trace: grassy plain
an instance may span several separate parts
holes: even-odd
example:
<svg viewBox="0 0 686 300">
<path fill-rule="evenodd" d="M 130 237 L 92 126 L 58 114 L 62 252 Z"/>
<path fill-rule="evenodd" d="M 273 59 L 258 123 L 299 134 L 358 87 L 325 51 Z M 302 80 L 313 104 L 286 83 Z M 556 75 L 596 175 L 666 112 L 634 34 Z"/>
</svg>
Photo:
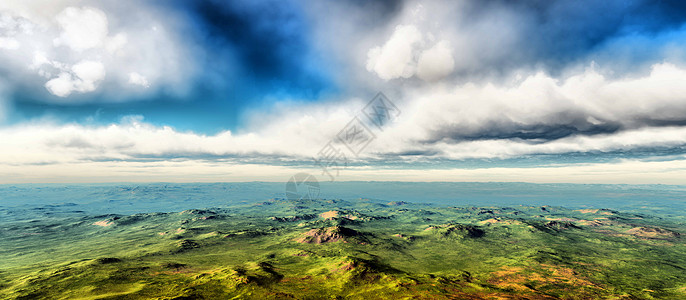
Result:
<svg viewBox="0 0 686 300">
<path fill-rule="evenodd" d="M 272 199 L 261 203 L 238 205 L 226 208 L 185 210 L 181 212 L 120 215 L 76 216 L 0 223 L 0 297 L 12 299 L 343 299 L 411 298 L 416 299 L 686 299 L 686 245 L 682 236 L 686 229 L 682 219 L 598 209 L 575 210 L 551 206 L 475 207 L 453 207 L 362 199 L 353 201 Z"/>
</svg>

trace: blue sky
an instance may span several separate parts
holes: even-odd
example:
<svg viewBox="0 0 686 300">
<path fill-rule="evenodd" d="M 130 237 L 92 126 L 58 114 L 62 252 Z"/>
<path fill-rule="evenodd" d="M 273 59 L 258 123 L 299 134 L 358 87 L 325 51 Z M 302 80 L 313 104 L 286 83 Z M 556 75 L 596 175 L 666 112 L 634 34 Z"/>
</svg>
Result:
<svg viewBox="0 0 686 300">
<path fill-rule="evenodd" d="M 309 172 L 328 179 L 312 160 L 380 90 L 403 112 L 374 135 L 374 140 L 360 153 L 347 153 L 346 167 L 336 171 L 338 180 L 413 180 L 656 183 L 686 184 L 686 47 L 686 6 L 679 1 L 406 1 L 110 1 L 4 1 L 0 6 L 0 125 L 0 182 L 163 181 L 283 181 L 296 172 Z"/>
</svg>

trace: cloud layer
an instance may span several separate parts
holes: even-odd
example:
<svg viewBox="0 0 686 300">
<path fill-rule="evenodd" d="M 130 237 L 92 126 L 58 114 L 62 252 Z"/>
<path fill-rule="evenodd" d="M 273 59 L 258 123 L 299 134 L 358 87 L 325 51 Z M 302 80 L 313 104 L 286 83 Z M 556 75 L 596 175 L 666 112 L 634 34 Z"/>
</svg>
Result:
<svg viewBox="0 0 686 300">
<path fill-rule="evenodd" d="M 635 149 L 657 147 L 680 147 L 686 144 L 686 104 L 683 97 L 686 93 L 686 70 L 669 64 L 656 64 L 648 75 L 640 78 L 608 79 L 592 68 L 562 81 L 541 73 L 531 75 L 512 84 L 497 86 L 492 84 L 478 85 L 470 83 L 439 91 L 432 91 L 421 88 L 415 91 L 417 96 L 397 104 L 403 112 L 396 122 L 387 125 L 360 158 L 371 158 L 393 156 L 400 160 L 406 159 L 402 153 L 423 153 L 426 158 L 466 159 L 471 158 L 507 158 L 525 155 L 582 152 L 630 151 Z M 122 123 L 96 127 L 80 125 L 37 125 L 6 128 L 0 131 L 1 140 L 10 141 L 2 146 L 6 163 L 16 162 L 37 163 L 47 160 L 58 151 L 62 152 L 59 159 L 143 159 L 161 157 L 193 157 L 205 155 L 256 160 L 291 159 L 307 161 L 329 140 L 333 139 L 353 117 L 358 116 L 365 103 L 359 98 L 331 105 L 307 104 L 253 117 L 270 122 L 256 124 L 248 133 L 236 134 L 228 131 L 213 135 L 202 135 L 191 132 L 179 132 L 168 126 L 159 127 L 144 122 L 141 117 L 127 118 Z M 32 145 L 36 155 L 34 159 L 24 151 Z"/>
<path fill-rule="evenodd" d="M 433 180 L 426 169 L 463 174 L 491 180 L 516 180 L 516 172 L 527 173 L 531 180 L 543 180 L 556 169 L 570 181 L 597 180 L 603 165 L 592 158 L 601 157 L 615 173 L 647 166 L 656 174 L 669 165 L 654 161 L 671 159 L 682 169 L 686 147 L 686 16 L 674 13 L 686 9 L 671 0 L 655 6 L 645 1 L 558 1 L 550 2 L 456 1 L 326 1 L 315 3 L 270 0 L 240 3 L 207 0 L 194 2 L 172 1 L 166 6 L 150 1 L 141 2 L 134 13 L 126 7 L 134 2 L 106 3 L 74 0 L 0 3 L 0 73 L 0 105 L 12 115 L 12 104 L 30 100 L 55 106 L 56 114 L 23 119 L 0 127 L 0 164 L 10 170 L 0 175 L 9 178 L 24 165 L 52 177 L 61 165 L 115 171 L 114 163 L 125 165 L 126 172 L 145 166 L 155 167 L 155 173 L 174 164 L 190 175 L 194 166 L 211 175 L 225 163 L 248 173 L 250 168 L 274 171 L 264 179 L 313 165 L 312 158 L 354 118 L 377 91 L 384 91 L 402 112 L 397 119 L 374 132 L 376 139 L 358 155 L 347 153 L 352 179 L 373 179 L 374 172 L 397 180 L 405 172 Z M 61 111 L 112 101 L 121 107 L 120 122 L 98 122 L 91 111 L 67 122 L 60 118 Z M 206 124 L 210 118 L 227 119 L 236 127 L 214 126 L 205 132 L 187 130 L 189 124 Z M 530 171 L 504 167 L 504 162 L 546 156 L 560 159 L 529 162 Z M 479 171 L 458 170 L 463 162 L 472 162 Z M 592 157 L 584 161 L 567 162 L 565 158 L 577 155 Z M 131 105 L 130 101 L 147 103 L 147 111 Z M 672 183 L 685 181 L 664 176 L 660 180 Z M 647 178 L 626 174 L 627 182 Z M 164 122 L 153 117 L 165 114 Z M 664 169 L 670 177 L 677 171 Z"/>
</svg>

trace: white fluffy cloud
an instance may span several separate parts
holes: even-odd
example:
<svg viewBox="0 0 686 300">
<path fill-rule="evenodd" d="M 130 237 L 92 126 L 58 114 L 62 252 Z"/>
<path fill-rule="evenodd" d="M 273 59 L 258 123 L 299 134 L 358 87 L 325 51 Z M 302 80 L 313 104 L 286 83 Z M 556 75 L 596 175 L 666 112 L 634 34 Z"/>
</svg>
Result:
<svg viewBox="0 0 686 300">
<path fill-rule="evenodd" d="M 178 25 L 173 17 L 162 16 L 160 11 L 146 8 L 146 4 L 137 4 L 136 11 L 123 7 L 130 3 L 122 2 L 105 3 L 89 0 L 39 0 L 35 1 L 3 1 L 0 5 L 0 60 L 5 68 L 12 71 L 17 80 L 21 80 L 21 86 L 32 82 L 37 86 L 44 86 L 48 92 L 62 99 L 44 97 L 44 101 L 69 101 L 72 94 L 98 92 L 118 101 L 129 99 L 131 95 L 153 92 L 158 89 L 166 87 L 173 91 L 183 92 L 187 78 L 194 76 L 195 68 L 190 64 L 184 64 L 179 58 L 186 55 L 185 44 L 178 41 L 172 28 Z M 107 97 L 92 98 L 77 98 L 81 101 L 90 101 Z"/>
<path fill-rule="evenodd" d="M 133 73 L 129 73 L 129 83 L 131 84 L 140 86 L 145 87 L 149 87 L 149 83 L 146 77 L 136 72 L 131 72 Z"/>
<path fill-rule="evenodd" d="M 417 74 L 418 77 L 426 81 L 434 81 L 442 78 L 452 73 L 454 69 L 455 63 L 452 54 L 453 49 L 448 41 L 443 40 L 439 42 L 431 48 L 424 51 L 418 59 Z"/>
<path fill-rule="evenodd" d="M 54 18 L 62 31 L 59 38 L 55 39 L 54 43 L 58 46 L 63 45 L 71 48 L 76 51 L 80 51 L 103 46 L 108 34 L 108 22 L 105 13 L 98 9 L 90 7 L 85 7 L 81 8 L 75 7 L 67 7 Z"/>
<path fill-rule="evenodd" d="M 78 81 L 74 79 L 72 75 L 68 73 L 62 73 L 56 78 L 54 78 L 45 83 L 45 87 L 53 94 L 59 97 L 65 97 L 69 95 L 74 91 L 80 90 L 77 87 Z M 83 91 L 88 91 L 87 89 Z"/>
<path fill-rule="evenodd" d="M 105 69 L 102 63 L 93 61 L 82 61 L 72 66 L 70 72 L 62 72 L 57 77 L 50 80 L 44 86 L 53 94 L 59 97 L 66 97 L 74 92 L 78 92 L 82 93 L 94 91 L 96 88 L 98 83 L 105 78 Z"/>
<path fill-rule="evenodd" d="M 368 51 L 367 58 L 366 69 L 371 72 L 375 72 L 381 79 L 386 80 L 401 78 L 409 78 L 416 75 L 420 78 L 426 81 L 435 81 L 444 77 L 453 72 L 455 64 L 452 53 L 453 50 L 448 40 L 442 40 L 427 49 L 424 35 L 415 25 L 398 25 L 389 39 L 384 45 L 375 47 Z"/>
<path fill-rule="evenodd" d="M 20 48 L 21 44 L 17 38 L 19 34 L 24 32 L 31 33 L 33 32 L 34 28 L 33 24 L 24 19 L 20 18 L 16 18 L 8 14 L 2 13 L 0 11 L 0 50 L 16 50 Z"/>
<path fill-rule="evenodd" d="M 416 47 L 422 40 L 422 35 L 416 27 L 412 25 L 400 25 L 395 28 L 394 33 L 384 45 L 369 50 L 368 55 L 368 59 L 366 67 L 368 71 L 376 72 L 380 78 L 386 80 L 398 78 L 408 78 L 414 75 L 416 66 Z"/>
<path fill-rule="evenodd" d="M 16 39 L 9 37 L 0 37 L 0 48 L 3 49 L 14 50 L 18 49 L 20 45 L 18 41 Z"/>
</svg>

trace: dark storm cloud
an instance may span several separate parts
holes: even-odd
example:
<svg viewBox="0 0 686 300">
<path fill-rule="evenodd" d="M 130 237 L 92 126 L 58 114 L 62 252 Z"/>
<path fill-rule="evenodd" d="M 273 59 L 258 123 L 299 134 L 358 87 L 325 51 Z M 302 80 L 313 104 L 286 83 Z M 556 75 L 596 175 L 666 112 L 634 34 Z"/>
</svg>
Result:
<svg viewBox="0 0 686 300">
<path fill-rule="evenodd" d="M 489 122 L 477 130 L 470 132 L 461 127 L 455 126 L 446 126 L 432 131 L 423 143 L 430 144 L 438 142 L 454 142 L 484 140 L 503 139 L 509 139 L 522 140 L 534 143 L 542 143 L 575 135 L 584 135 L 588 136 L 600 134 L 610 134 L 618 131 L 623 127 L 618 123 L 593 124 L 583 119 L 575 119 L 565 123 L 551 124 L 543 123 L 527 124 L 514 122 L 507 120 Z"/>
</svg>

